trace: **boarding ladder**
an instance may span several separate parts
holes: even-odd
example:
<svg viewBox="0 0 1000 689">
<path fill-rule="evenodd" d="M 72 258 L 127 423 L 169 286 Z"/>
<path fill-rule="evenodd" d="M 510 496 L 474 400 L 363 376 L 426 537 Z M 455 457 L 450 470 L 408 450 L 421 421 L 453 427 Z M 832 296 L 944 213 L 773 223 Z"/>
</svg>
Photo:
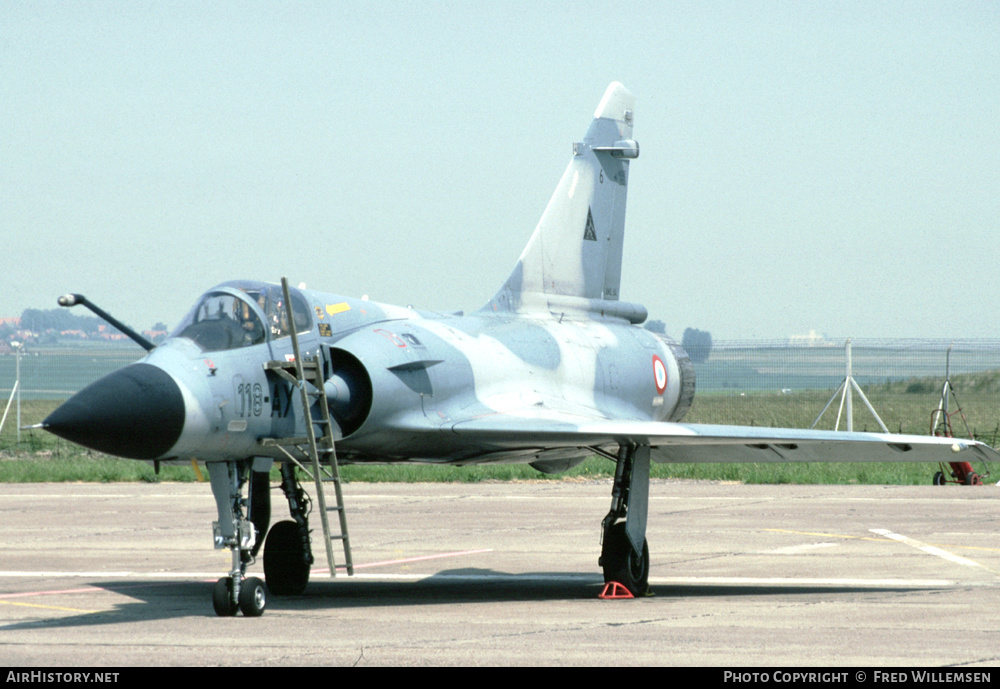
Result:
<svg viewBox="0 0 1000 689">
<path fill-rule="evenodd" d="M 334 541 L 340 541 L 343 547 L 347 575 L 354 575 L 354 569 L 335 444 L 341 430 L 331 417 L 328 403 L 324 388 L 327 368 L 322 347 L 316 356 L 303 359 L 294 327 L 290 329 L 294 356 L 294 361 L 275 360 L 264 363 L 265 371 L 270 371 L 294 385 L 300 392 L 307 437 L 265 438 L 260 441 L 263 446 L 277 448 L 314 481 L 316 497 L 320 512 L 330 576 L 336 577 L 336 568 L 333 555 Z M 332 483 L 335 491 L 336 505 L 327 509 L 324 488 L 325 481 Z M 290 323 L 294 323 L 287 279 L 283 277 L 284 302 L 289 310 L 288 318 Z M 327 511 L 336 511 L 339 516 L 340 532 L 332 532 Z M 311 408 L 318 401 L 319 419 L 312 418 Z M 323 436 L 317 437 L 316 426 L 323 428 Z"/>
</svg>

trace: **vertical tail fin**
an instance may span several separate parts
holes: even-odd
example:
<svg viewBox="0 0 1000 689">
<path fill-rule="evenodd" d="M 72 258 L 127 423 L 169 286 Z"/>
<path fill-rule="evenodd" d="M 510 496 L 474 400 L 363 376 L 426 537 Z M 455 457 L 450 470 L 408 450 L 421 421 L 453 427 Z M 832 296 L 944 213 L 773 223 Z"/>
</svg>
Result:
<svg viewBox="0 0 1000 689">
<path fill-rule="evenodd" d="M 644 308 L 633 305 L 609 303 L 618 301 L 619 295 L 629 161 L 639 156 L 638 144 L 632 139 L 634 96 L 619 83 L 614 82 L 606 90 L 583 141 L 573 145 L 573 156 L 516 266 L 502 288 L 485 308 L 496 311 L 520 311 L 553 310 L 553 304 L 572 304 L 575 310 L 631 313 L 630 320 L 638 318 L 637 308 L 643 312 L 640 321 L 645 319 Z"/>
</svg>

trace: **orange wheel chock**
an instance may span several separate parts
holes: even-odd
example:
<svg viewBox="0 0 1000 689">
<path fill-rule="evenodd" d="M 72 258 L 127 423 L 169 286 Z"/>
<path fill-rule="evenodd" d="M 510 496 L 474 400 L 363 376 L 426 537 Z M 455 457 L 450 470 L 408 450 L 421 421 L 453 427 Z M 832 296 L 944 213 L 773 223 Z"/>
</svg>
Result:
<svg viewBox="0 0 1000 689">
<path fill-rule="evenodd" d="M 630 599 L 634 598 L 631 592 L 623 585 L 614 581 L 612 581 L 607 583 L 599 596 L 600 599 L 607 600 L 613 600 Z"/>
</svg>

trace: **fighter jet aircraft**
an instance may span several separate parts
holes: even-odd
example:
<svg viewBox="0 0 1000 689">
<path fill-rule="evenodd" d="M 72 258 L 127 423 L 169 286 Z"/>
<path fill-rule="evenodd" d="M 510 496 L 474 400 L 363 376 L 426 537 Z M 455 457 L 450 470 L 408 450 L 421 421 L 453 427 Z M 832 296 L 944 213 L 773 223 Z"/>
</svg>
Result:
<svg viewBox="0 0 1000 689">
<path fill-rule="evenodd" d="M 324 462 L 527 463 L 544 472 L 562 471 L 596 454 L 616 461 L 611 509 L 602 522 L 600 563 L 606 580 L 618 582 L 638 596 L 647 590 L 650 558 L 645 535 L 650 462 L 885 461 L 953 461 L 959 451 L 967 459 L 999 460 L 998 452 L 978 442 L 932 437 L 680 423 L 694 400 L 695 376 L 689 356 L 675 340 L 640 327 L 648 315 L 643 305 L 619 299 L 626 197 L 630 165 L 640 154 L 633 137 L 634 96 L 619 83 L 610 84 L 543 214 L 507 280 L 484 306 L 467 316 L 433 313 L 334 294 L 245 280 L 224 283 L 207 291 L 169 337 L 157 347 L 130 333 L 149 352 L 144 358 L 93 383 L 56 409 L 41 425 L 50 432 L 104 453 L 158 463 L 200 461 L 207 465 L 219 514 L 214 543 L 232 551 L 233 569 L 216 584 L 213 600 L 218 615 L 262 615 L 266 592 L 295 595 L 305 588 L 313 560 L 307 496 L 299 483 L 288 447 L 308 437 L 329 437 L 335 446 L 312 452 Z M 278 461 L 292 518 L 270 527 L 268 471 Z M 266 584 L 245 574 L 265 535 L 264 564 Z M 313 363 L 314 377 L 291 371 L 292 363 Z M 60 301 L 67 305 L 86 301 L 72 294 Z"/>
</svg>

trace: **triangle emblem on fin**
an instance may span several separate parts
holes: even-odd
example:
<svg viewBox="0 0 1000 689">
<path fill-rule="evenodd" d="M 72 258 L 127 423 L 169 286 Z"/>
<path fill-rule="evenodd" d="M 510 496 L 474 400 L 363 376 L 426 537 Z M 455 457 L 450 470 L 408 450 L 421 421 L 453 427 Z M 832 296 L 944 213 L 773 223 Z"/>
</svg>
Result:
<svg viewBox="0 0 1000 689">
<path fill-rule="evenodd" d="M 584 235 L 584 240 L 597 241 L 596 232 L 590 208 L 588 206 L 588 212 Z"/>
</svg>

